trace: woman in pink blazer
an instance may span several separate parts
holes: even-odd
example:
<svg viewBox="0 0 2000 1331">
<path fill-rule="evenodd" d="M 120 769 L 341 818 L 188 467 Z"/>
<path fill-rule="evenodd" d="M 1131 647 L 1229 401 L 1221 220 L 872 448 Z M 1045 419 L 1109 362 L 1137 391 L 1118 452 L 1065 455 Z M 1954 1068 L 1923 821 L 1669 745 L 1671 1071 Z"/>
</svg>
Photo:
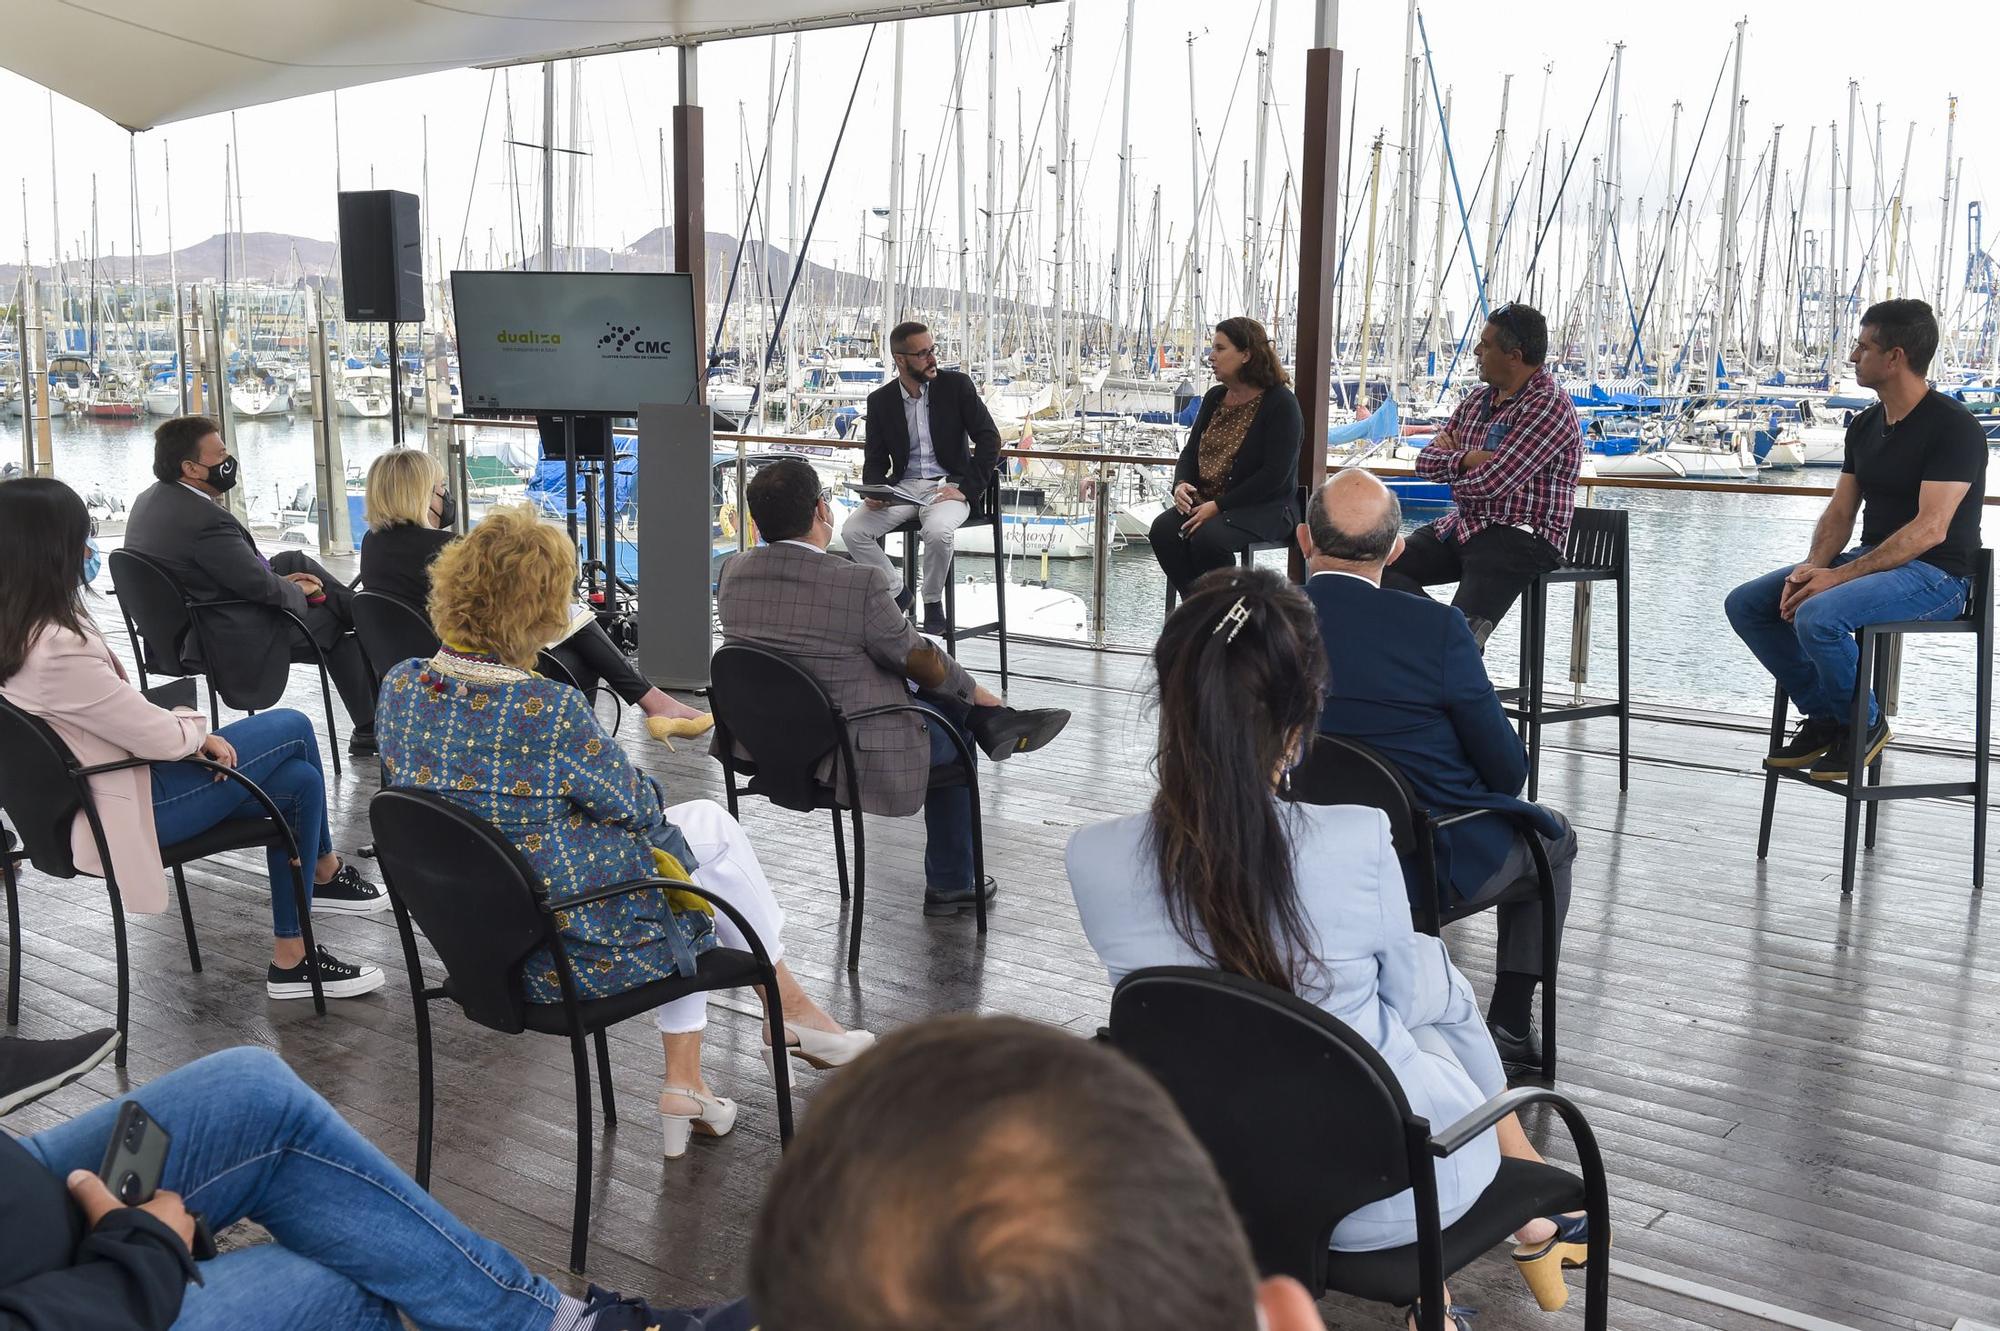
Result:
<svg viewBox="0 0 2000 1331">
<path fill-rule="evenodd" d="M 75 492 L 53 479 L 33 478 L 0 483 L 0 487 L 0 697 L 49 724 L 83 766 L 144 757 L 151 764 L 88 778 L 123 902 L 136 913 L 158 913 L 167 906 L 159 846 L 180 842 L 230 818 L 262 815 L 239 785 L 182 759 L 197 753 L 243 772 L 283 810 L 299 845 L 317 850 L 310 897 L 315 912 L 367 913 L 388 909 L 387 896 L 332 852 L 318 746 L 309 721 L 295 710 L 271 710 L 209 732 L 205 719 L 191 710 L 158 708 L 133 687 L 82 602 L 89 514 Z M 281 848 L 268 851 L 274 940 L 266 993 L 273 998 L 309 998 L 310 980 L 294 895 L 291 863 Z M 326 997 L 355 997 L 383 986 L 379 967 L 350 965 L 320 947 L 317 965 Z M 71 832 L 75 863 L 87 873 L 106 872 L 86 817 L 79 812 Z"/>
</svg>

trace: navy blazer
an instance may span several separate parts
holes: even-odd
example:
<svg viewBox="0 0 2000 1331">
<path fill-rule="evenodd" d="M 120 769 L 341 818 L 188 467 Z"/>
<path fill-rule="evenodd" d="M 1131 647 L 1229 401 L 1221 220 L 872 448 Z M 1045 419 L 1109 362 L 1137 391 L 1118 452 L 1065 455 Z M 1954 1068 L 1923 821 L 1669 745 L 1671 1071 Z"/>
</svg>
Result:
<svg viewBox="0 0 2000 1331">
<path fill-rule="evenodd" d="M 932 443 L 938 464 L 974 507 L 994 475 L 1001 442 L 998 430 L 972 379 L 959 371 L 940 370 L 928 389 L 928 408 Z M 900 378 L 894 378 L 870 395 L 867 402 L 863 482 L 871 484 L 900 483 L 908 466 L 911 442 Z"/>
<path fill-rule="evenodd" d="M 1304 588 L 1316 611 L 1329 660 L 1330 683 L 1319 726 L 1321 731 L 1359 740 L 1382 752 L 1403 771 L 1421 803 L 1429 810 L 1500 809 L 1527 815 L 1545 836 L 1559 837 L 1562 827 L 1539 806 L 1518 798 L 1527 778 L 1526 754 L 1494 691 L 1475 640 L 1461 612 L 1429 597 L 1378 588 L 1354 577 L 1328 573 L 1309 577 Z M 1514 840 L 1514 823 L 1495 819 L 1476 819 L 1444 830 L 1438 837 L 1438 876 L 1462 899 L 1473 897 L 1499 868 Z"/>
</svg>

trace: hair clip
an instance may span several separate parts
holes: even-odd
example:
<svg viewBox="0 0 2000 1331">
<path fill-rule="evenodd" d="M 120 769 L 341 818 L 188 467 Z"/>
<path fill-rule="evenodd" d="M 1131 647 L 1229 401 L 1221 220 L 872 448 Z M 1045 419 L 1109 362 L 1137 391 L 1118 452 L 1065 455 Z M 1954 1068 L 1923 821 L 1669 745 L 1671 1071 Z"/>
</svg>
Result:
<svg viewBox="0 0 2000 1331">
<path fill-rule="evenodd" d="M 1239 597 L 1232 606 L 1219 620 L 1211 632 L 1211 636 L 1221 632 L 1226 626 L 1230 630 L 1225 640 L 1225 645 L 1232 643 L 1244 625 L 1250 622 L 1251 614 L 1244 597 Z"/>
</svg>

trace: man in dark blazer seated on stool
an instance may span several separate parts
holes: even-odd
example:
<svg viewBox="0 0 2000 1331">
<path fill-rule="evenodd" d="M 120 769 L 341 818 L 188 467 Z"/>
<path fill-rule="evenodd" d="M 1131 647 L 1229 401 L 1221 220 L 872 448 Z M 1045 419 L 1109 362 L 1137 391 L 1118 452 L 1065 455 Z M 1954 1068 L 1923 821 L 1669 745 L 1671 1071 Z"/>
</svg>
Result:
<svg viewBox="0 0 2000 1331">
<path fill-rule="evenodd" d="M 956 533 L 994 475 L 1001 440 L 993 420 L 969 375 L 939 369 L 934 338 L 925 324 L 912 321 L 897 325 L 889 339 L 897 376 L 867 398 L 863 483 L 894 485 L 927 502 L 922 506 L 869 499 L 842 524 L 842 541 L 853 560 L 888 572 L 893 586 L 898 576 L 881 545 L 884 537 L 921 512 L 923 632 L 945 633 L 944 599 Z M 897 605 L 908 610 L 908 594 L 898 593 Z"/>
<path fill-rule="evenodd" d="M 1311 498 L 1297 537 L 1310 569 L 1305 588 L 1318 616 L 1332 676 L 1318 729 L 1371 745 L 1402 769 L 1422 806 L 1433 810 L 1496 809 L 1525 814 L 1540 835 L 1554 872 L 1558 910 L 1566 915 L 1577 841 L 1562 813 L 1518 798 L 1528 776 L 1525 752 L 1494 691 L 1473 633 L 1460 610 L 1425 597 L 1381 588 L 1383 569 L 1402 550 L 1401 511 L 1395 495 L 1370 473 L 1350 468 L 1334 475 Z M 1539 1070 L 1541 1054 L 1531 1003 L 1543 970 L 1541 902 L 1528 898 L 1498 905 L 1497 979 L 1486 1019 L 1506 1065 Z M 1448 906 L 1491 899 L 1534 877 L 1534 864 L 1522 831 L 1500 819 L 1473 819 L 1439 834 L 1437 868 Z"/>
<path fill-rule="evenodd" d="M 240 600 L 249 602 L 202 613 L 201 641 L 210 659 L 195 661 L 193 638 L 171 646 L 187 663 L 201 666 L 231 707 L 262 710 L 276 704 L 286 686 L 291 661 L 315 661 L 313 647 L 274 610 L 285 609 L 298 616 L 326 655 L 329 674 L 353 723 L 348 752 L 359 757 L 376 753 L 373 726 L 377 680 L 352 630 L 351 590 L 302 552 L 284 551 L 266 561 L 250 533 L 220 501 L 238 481 L 238 460 L 227 452 L 215 420 L 188 415 L 168 420 L 155 430 L 154 484 L 136 498 L 129 512 L 124 545 L 164 565 L 194 601 Z"/>
</svg>

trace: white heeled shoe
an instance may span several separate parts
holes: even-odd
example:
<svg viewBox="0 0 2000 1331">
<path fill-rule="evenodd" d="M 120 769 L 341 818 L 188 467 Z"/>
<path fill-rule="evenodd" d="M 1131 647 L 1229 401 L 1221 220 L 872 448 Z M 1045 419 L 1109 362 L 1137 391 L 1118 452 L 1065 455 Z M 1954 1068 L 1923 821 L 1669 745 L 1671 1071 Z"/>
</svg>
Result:
<svg viewBox="0 0 2000 1331">
<path fill-rule="evenodd" d="M 714 1137 L 726 1136 L 733 1128 L 738 1108 L 735 1102 L 723 1097 L 706 1095 L 691 1088 L 669 1086 L 662 1089 L 664 1095 L 677 1095 L 696 1102 L 701 1108 L 698 1114 L 672 1114 L 662 1110 L 660 1114 L 664 1159 L 680 1159 L 686 1152 L 691 1133 L 697 1132 Z"/>
<path fill-rule="evenodd" d="M 846 1065 L 852 1062 L 874 1044 L 876 1038 L 872 1032 L 857 1029 L 836 1033 L 799 1026 L 787 1026 L 787 1054 L 800 1058 L 814 1068 L 824 1070 Z M 767 1043 L 760 1052 L 769 1070 L 772 1064 L 772 1051 Z"/>
</svg>

